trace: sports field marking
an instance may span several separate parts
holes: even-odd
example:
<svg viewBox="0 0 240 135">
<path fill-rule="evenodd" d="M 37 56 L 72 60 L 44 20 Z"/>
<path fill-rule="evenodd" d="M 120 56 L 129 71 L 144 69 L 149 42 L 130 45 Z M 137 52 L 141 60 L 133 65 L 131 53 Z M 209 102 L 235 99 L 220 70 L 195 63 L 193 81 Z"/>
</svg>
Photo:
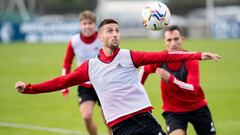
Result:
<svg viewBox="0 0 240 135">
<path fill-rule="evenodd" d="M 53 128 L 40 126 L 28 125 L 24 124 L 20 124 L 5 122 L 0 122 L 0 127 L 5 127 L 18 128 L 25 129 L 36 130 L 41 131 L 52 132 L 57 133 L 68 134 L 81 135 L 85 135 L 89 133 L 86 132 L 82 132 L 75 130 L 70 130 L 59 128 Z"/>
</svg>

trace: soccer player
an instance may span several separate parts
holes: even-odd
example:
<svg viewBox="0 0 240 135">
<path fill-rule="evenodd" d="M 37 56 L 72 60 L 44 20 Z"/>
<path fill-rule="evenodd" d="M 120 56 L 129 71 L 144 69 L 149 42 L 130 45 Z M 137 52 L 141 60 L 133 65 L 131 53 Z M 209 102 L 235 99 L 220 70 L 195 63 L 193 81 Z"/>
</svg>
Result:
<svg viewBox="0 0 240 135">
<path fill-rule="evenodd" d="M 140 82 L 137 71 L 137 67 L 144 65 L 166 62 L 173 62 L 191 59 L 213 60 L 217 61 L 220 57 L 218 55 L 210 53 L 180 52 L 182 53 L 154 52 L 144 52 L 127 50 L 119 48 L 120 36 L 119 24 L 114 19 L 105 19 L 100 23 L 98 36 L 102 44 L 102 49 L 100 49 L 99 53 L 96 57 L 84 62 L 73 72 L 65 76 L 61 76 L 48 81 L 36 84 L 27 84 L 23 82 L 17 82 L 15 87 L 18 92 L 26 94 L 35 94 L 56 91 L 88 81 L 91 81 L 95 89 L 101 103 L 103 112 L 107 123 L 112 129 L 113 135 L 128 135 L 132 134 L 141 135 L 165 135 L 160 126 L 150 113 L 153 108 L 151 104 L 144 88 Z"/>
<path fill-rule="evenodd" d="M 78 66 L 82 64 L 84 61 L 95 57 L 101 47 L 101 43 L 99 39 L 97 38 L 96 17 L 94 13 L 90 11 L 86 10 L 86 11 L 80 13 L 79 17 L 80 23 L 80 33 L 77 34 L 72 37 L 68 45 L 67 50 L 64 61 L 64 63 L 62 71 L 62 75 L 66 75 L 70 73 L 71 69 L 71 66 L 74 56 L 76 56 L 77 64 Z M 94 106 L 97 101 L 100 106 L 100 103 L 96 93 L 91 83 L 89 81 L 84 83 L 83 83 L 78 86 L 78 95 L 80 98 L 80 103 L 79 101 L 81 115 L 82 115 L 85 125 L 89 134 L 92 135 L 97 135 L 97 127 L 92 118 Z M 67 88 L 62 91 L 62 96 L 67 96 L 69 92 Z M 110 135 L 111 131 L 109 131 Z M 110 130 L 110 128 L 107 129 Z"/>
<path fill-rule="evenodd" d="M 148 75 L 155 72 L 160 75 L 161 81 L 161 89 L 163 105 L 162 107 L 163 111 L 163 116 L 166 122 L 167 126 L 167 132 L 171 135 L 185 135 L 186 133 L 188 123 L 190 122 L 193 126 L 195 130 L 197 135 L 212 135 L 216 134 L 216 132 L 210 112 L 205 98 L 204 93 L 199 83 L 200 82 L 199 75 L 199 62 L 196 60 L 189 60 L 187 61 L 177 62 L 173 63 L 161 62 L 157 64 L 149 65 L 145 66 L 140 70 L 141 82 L 144 83 Z M 166 50 L 165 52 L 171 52 L 180 51 L 187 52 L 183 47 L 184 38 L 181 30 L 178 26 L 174 25 L 166 28 L 163 33 Z"/>
</svg>

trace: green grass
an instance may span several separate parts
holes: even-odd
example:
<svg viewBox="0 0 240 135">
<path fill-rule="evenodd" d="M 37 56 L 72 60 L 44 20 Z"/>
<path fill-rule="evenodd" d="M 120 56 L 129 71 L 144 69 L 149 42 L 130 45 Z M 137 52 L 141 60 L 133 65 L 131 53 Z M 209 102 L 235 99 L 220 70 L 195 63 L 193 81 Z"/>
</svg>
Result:
<svg viewBox="0 0 240 135">
<path fill-rule="evenodd" d="M 35 44 L 13 43 L 5 45 L 0 44 L 0 122 L 6 122 L 41 126 L 61 128 L 86 132 L 82 119 L 79 112 L 76 87 L 71 88 L 71 92 L 69 97 L 66 101 L 59 92 L 35 95 L 22 95 L 15 92 L 14 86 L 16 81 L 21 80 L 26 82 L 37 83 L 60 75 L 61 67 L 65 53 L 66 45 L 64 44 Z M 240 100 L 240 70 L 240 40 L 186 40 L 185 48 L 189 50 L 200 51 L 209 51 L 218 53 L 222 56 L 222 60 L 219 62 L 201 61 L 201 84 L 203 88 L 211 110 L 217 131 L 218 135 L 236 135 L 240 134 L 240 110 L 239 106 Z M 145 85 L 151 101 L 155 108 L 153 114 L 163 127 L 165 127 L 164 121 L 161 115 L 161 102 L 159 86 L 159 78 L 155 75 L 151 75 Z M 136 50 L 145 50 L 152 51 L 161 50 L 164 48 L 161 40 L 126 40 L 126 39 L 121 42 L 121 47 Z M 4 127 L 0 127 L 0 135 L 52 135 L 57 133 L 41 131 Z M 94 118 L 99 128 L 98 128 L 101 133 L 107 133 L 103 123 L 99 107 L 95 107 Z M 192 127 L 189 126 L 188 134 L 191 135 L 195 134 Z"/>
</svg>

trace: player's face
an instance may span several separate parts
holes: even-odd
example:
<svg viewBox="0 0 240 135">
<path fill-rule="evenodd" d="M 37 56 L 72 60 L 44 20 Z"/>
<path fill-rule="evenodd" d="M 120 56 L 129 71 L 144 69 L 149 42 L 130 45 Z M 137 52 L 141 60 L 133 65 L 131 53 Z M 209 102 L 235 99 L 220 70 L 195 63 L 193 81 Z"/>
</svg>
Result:
<svg viewBox="0 0 240 135">
<path fill-rule="evenodd" d="M 182 46 L 184 39 L 184 37 L 180 35 L 180 34 L 178 30 L 175 30 L 171 31 L 166 31 L 164 35 L 164 41 L 168 52 L 169 51 L 180 51 L 182 50 Z"/>
<path fill-rule="evenodd" d="M 112 49 L 120 47 L 119 46 L 120 38 L 120 34 L 119 27 L 118 25 L 114 23 L 109 23 L 111 24 L 107 24 L 102 27 L 100 32 L 99 33 L 99 38 L 102 42 L 104 46 Z"/>
<path fill-rule="evenodd" d="M 96 23 L 88 19 L 86 19 L 81 21 L 80 22 L 80 29 L 83 35 L 87 37 L 89 37 L 93 35 L 95 33 L 96 29 Z"/>
</svg>

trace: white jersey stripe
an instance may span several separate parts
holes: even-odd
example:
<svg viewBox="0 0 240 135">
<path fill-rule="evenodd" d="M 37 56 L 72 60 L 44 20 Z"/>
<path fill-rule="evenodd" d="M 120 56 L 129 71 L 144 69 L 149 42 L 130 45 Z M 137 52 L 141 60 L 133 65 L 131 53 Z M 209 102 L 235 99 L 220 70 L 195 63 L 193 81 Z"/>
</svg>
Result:
<svg viewBox="0 0 240 135">
<path fill-rule="evenodd" d="M 198 52 L 192 52 L 180 51 L 175 51 L 173 52 L 168 52 L 168 54 L 196 54 Z"/>
<path fill-rule="evenodd" d="M 179 87 L 184 89 L 193 91 L 194 89 L 193 85 L 186 83 L 183 82 L 178 80 L 174 77 L 174 81 L 173 82 L 179 86 Z"/>
<path fill-rule="evenodd" d="M 142 66 L 139 71 L 139 80 L 142 80 L 143 75 L 145 71 L 144 70 L 144 66 Z"/>
</svg>

